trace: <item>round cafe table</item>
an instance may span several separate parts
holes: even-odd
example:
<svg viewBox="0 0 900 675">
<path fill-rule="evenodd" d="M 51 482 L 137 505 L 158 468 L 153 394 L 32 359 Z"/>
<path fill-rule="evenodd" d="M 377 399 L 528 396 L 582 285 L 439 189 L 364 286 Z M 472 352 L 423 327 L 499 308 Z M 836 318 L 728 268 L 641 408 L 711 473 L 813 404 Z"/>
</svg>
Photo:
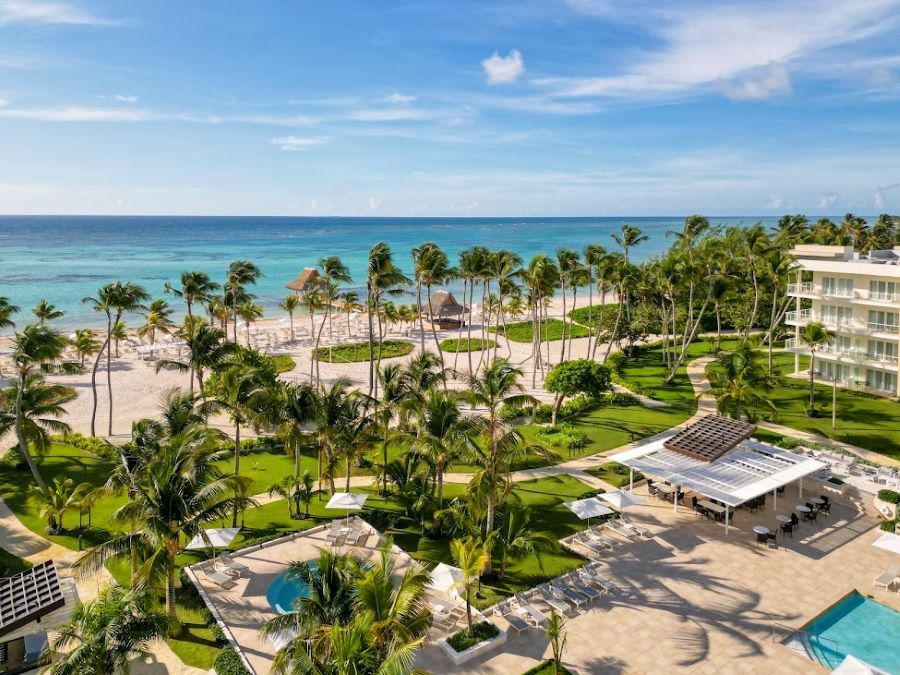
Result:
<svg viewBox="0 0 900 675">
<path fill-rule="evenodd" d="M 769 529 L 765 526 L 761 525 L 757 525 L 752 528 L 754 532 L 761 535 L 765 535 L 769 533 Z"/>
<path fill-rule="evenodd" d="M 780 522 L 781 523 L 789 523 L 791 522 L 791 518 L 787 516 L 779 514 L 780 515 L 776 515 L 776 520 Z"/>
<path fill-rule="evenodd" d="M 824 500 L 822 498 L 818 497 L 817 498 L 813 498 L 809 500 L 811 504 L 812 503 L 817 505 L 821 505 L 824 504 Z"/>
<path fill-rule="evenodd" d="M 801 513 L 808 513 L 812 510 L 810 508 L 804 505 L 796 505 L 795 510 Z"/>
</svg>

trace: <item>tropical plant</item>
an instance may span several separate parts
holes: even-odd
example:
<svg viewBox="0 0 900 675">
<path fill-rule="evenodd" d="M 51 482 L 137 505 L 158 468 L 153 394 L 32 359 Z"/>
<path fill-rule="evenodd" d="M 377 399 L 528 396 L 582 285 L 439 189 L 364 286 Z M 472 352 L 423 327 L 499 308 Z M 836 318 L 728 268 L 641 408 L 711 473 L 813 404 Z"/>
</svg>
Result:
<svg viewBox="0 0 900 675">
<path fill-rule="evenodd" d="M 46 491 L 34 486 L 30 486 L 29 492 L 38 509 L 38 514 L 47 519 L 47 532 L 52 535 L 59 534 L 63 528 L 63 519 L 66 512 L 79 507 L 82 499 L 91 489 L 91 484 L 84 482 L 76 485 L 72 478 L 56 477 Z"/>
<path fill-rule="evenodd" d="M 531 520 L 531 510 L 526 507 L 515 507 L 511 506 L 505 510 L 500 519 L 500 524 L 489 541 L 492 551 L 498 555 L 500 559 L 499 579 L 504 579 L 509 561 L 517 560 L 529 555 L 534 555 L 540 569 L 543 570 L 542 552 L 555 550 L 555 541 L 544 533 L 534 530 L 529 527 Z"/>
<path fill-rule="evenodd" d="M 749 413 L 750 409 L 758 407 L 768 408 L 774 418 L 777 418 L 777 409 L 767 394 L 773 387 L 776 381 L 759 362 L 759 352 L 747 343 L 742 343 L 734 350 L 721 353 L 710 365 L 707 371 L 711 387 L 699 395 L 715 397 L 717 408 L 720 412 L 729 411 L 733 418 L 739 419 L 742 411 Z"/>
<path fill-rule="evenodd" d="M 11 303 L 8 297 L 4 296 L 0 296 L 0 329 L 13 328 L 15 324 L 11 317 L 20 311 L 20 307 Z"/>
<path fill-rule="evenodd" d="M 467 626 L 469 635 L 474 636 L 471 612 L 471 596 L 474 589 L 477 585 L 481 574 L 485 572 L 490 562 L 490 556 L 483 545 L 473 538 L 455 539 L 450 542 L 450 552 L 455 565 L 460 569 L 463 578 L 458 584 L 466 603 Z"/>
<path fill-rule="evenodd" d="M 545 631 L 552 650 L 555 675 L 560 675 L 564 672 L 562 662 L 562 655 L 567 641 L 566 628 L 566 619 L 552 609 L 547 624 Z"/>
<path fill-rule="evenodd" d="M 552 412 L 551 424 L 555 426 L 558 412 L 565 398 L 579 394 L 585 394 L 589 396 L 598 396 L 612 388 L 610 370 L 606 366 L 589 359 L 577 359 L 563 362 L 553 367 L 545 380 L 544 386 L 547 391 L 555 394 Z"/>
<path fill-rule="evenodd" d="M 245 323 L 246 339 L 247 347 L 250 348 L 250 330 L 251 324 L 259 319 L 263 317 L 263 310 L 261 306 L 252 302 L 243 302 L 237 308 L 237 316 Z"/>
<path fill-rule="evenodd" d="M 146 338 L 152 344 L 156 344 L 156 333 L 160 332 L 167 335 L 171 333 L 175 325 L 171 320 L 172 310 L 165 299 L 159 298 L 151 302 L 144 313 L 145 320 L 143 325 L 137 330 L 137 334 L 142 340 Z"/>
<path fill-rule="evenodd" d="M 44 324 L 56 319 L 63 317 L 65 313 L 47 300 L 42 298 L 32 310 L 32 312 L 37 319 L 39 324 Z"/>
<path fill-rule="evenodd" d="M 60 419 L 66 415 L 65 405 L 76 398 L 75 390 L 65 386 L 47 383 L 42 374 L 38 372 L 31 372 L 26 376 L 23 394 L 19 399 L 20 382 L 16 379 L 0 392 L 0 436 L 10 431 L 15 431 L 17 415 L 17 400 L 20 408 L 20 428 L 28 447 L 42 454 L 51 446 L 53 434 L 67 435 L 72 429 Z"/>
<path fill-rule="evenodd" d="M 300 518 L 300 504 L 305 506 L 304 517 L 309 518 L 309 506 L 315 496 L 319 491 L 314 488 L 315 480 L 307 469 L 301 476 L 285 476 L 280 483 L 271 485 L 268 491 L 269 496 L 285 499 L 288 505 L 290 519 Z"/>
<path fill-rule="evenodd" d="M 197 382 L 199 391 L 204 395 L 205 375 L 219 367 L 234 354 L 237 349 L 235 344 L 227 341 L 226 335 L 221 329 L 206 325 L 201 325 L 188 335 L 186 341 L 186 357 L 180 360 L 176 359 L 160 359 L 157 363 L 156 372 L 164 368 L 173 368 L 182 372 L 190 372 L 190 391 L 193 395 L 195 377 Z"/>
<path fill-rule="evenodd" d="M 252 262 L 247 260 L 235 260 L 230 265 L 226 277 L 226 281 L 223 287 L 226 295 L 230 299 L 231 309 L 231 317 L 233 324 L 233 342 L 237 343 L 237 332 L 238 310 L 239 304 L 251 301 L 253 297 L 246 292 L 246 286 L 255 285 L 262 274 L 258 267 Z"/>
<path fill-rule="evenodd" d="M 125 675 L 130 672 L 131 663 L 135 658 L 146 654 L 149 643 L 167 635 L 167 620 L 164 614 L 151 610 L 145 597 L 133 591 L 128 591 L 118 586 L 109 586 L 101 590 L 95 600 L 77 606 L 68 622 L 56 629 L 52 644 L 53 651 L 58 657 L 42 672 L 49 675 Z"/>
<path fill-rule="evenodd" d="M 212 281 L 206 273 L 198 271 L 185 271 L 180 274 L 180 288 L 175 288 L 170 283 L 165 283 L 165 292 L 184 300 L 187 310 L 187 319 L 186 324 L 188 328 L 187 337 L 191 336 L 195 327 L 192 310 L 194 303 L 205 303 L 211 301 L 214 293 L 221 289 L 220 285 Z"/>
<path fill-rule="evenodd" d="M 96 377 L 102 355 L 106 353 L 107 384 L 109 408 L 108 435 L 112 436 L 113 404 L 111 365 L 111 344 L 114 328 L 119 324 L 124 313 L 138 311 L 149 297 L 143 287 L 133 283 L 117 281 L 100 287 L 96 296 L 83 298 L 82 303 L 89 305 L 93 311 L 104 314 L 107 320 L 106 337 L 99 350 L 92 371 L 91 381 L 92 393 L 91 436 L 97 435 L 95 426 L 98 404 Z"/>
<path fill-rule="evenodd" d="M 291 293 L 282 300 L 279 305 L 280 308 L 288 313 L 289 319 L 291 341 L 295 341 L 294 318 L 294 312 L 301 306 L 301 299 L 297 294 Z"/>
<path fill-rule="evenodd" d="M 825 325 L 819 322 L 812 321 L 801 328 L 799 335 L 801 342 L 809 348 L 810 352 L 809 377 L 809 414 L 813 414 L 815 409 L 815 390 L 814 386 L 815 366 L 815 360 L 818 349 L 823 345 L 831 341 L 834 337 L 834 333 L 826 328 Z"/>
<path fill-rule="evenodd" d="M 377 386 L 376 371 L 380 368 L 381 354 L 381 347 L 384 338 L 381 320 L 377 310 L 385 296 L 396 296 L 403 292 L 403 287 L 408 284 L 409 280 L 394 263 L 392 251 L 386 242 L 378 242 L 370 249 L 366 275 L 366 287 L 367 291 L 366 306 L 368 325 L 369 364 L 368 383 L 368 395 L 377 397 L 376 384 Z M 378 322 L 378 356 L 376 361 L 374 320 L 377 316 Z"/>
<path fill-rule="evenodd" d="M 80 367 L 84 369 L 86 357 L 97 353 L 100 345 L 93 331 L 89 329 L 77 329 L 73 337 L 70 342 L 79 360 Z"/>
</svg>

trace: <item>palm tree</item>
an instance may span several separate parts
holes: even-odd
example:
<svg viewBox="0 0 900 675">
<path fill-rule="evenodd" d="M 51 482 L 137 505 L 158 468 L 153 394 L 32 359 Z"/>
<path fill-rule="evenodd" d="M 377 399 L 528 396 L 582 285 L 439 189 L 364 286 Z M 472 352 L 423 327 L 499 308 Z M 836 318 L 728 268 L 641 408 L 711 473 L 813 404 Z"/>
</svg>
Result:
<svg viewBox="0 0 900 675">
<path fill-rule="evenodd" d="M 231 263 L 228 270 L 224 287 L 226 294 L 231 299 L 231 313 L 233 324 L 233 342 L 237 343 L 237 329 L 238 307 L 239 303 L 249 300 L 245 290 L 247 285 L 255 285 L 262 274 L 258 267 L 252 262 L 247 260 L 238 260 Z"/>
<path fill-rule="evenodd" d="M 800 340 L 810 349 L 809 380 L 809 406 L 811 415 L 815 408 L 815 403 L 814 399 L 815 393 L 814 385 L 815 367 L 815 359 L 817 350 L 820 346 L 829 342 L 834 338 L 834 333 L 826 328 L 825 325 L 819 322 L 812 321 L 803 327 L 799 334 Z"/>
<path fill-rule="evenodd" d="M 107 356 L 106 363 L 109 410 L 108 435 L 112 435 L 113 404 L 111 378 L 111 353 L 110 349 L 114 328 L 121 320 L 123 313 L 136 311 L 142 308 L 142 303 L 148 299 L 150 295 L 140 286 L 129 282 L 123 283 L 117 280 L 116 282 L 102 286 L 95 297 L 86 297 L 82 299 L 82 303 L 90 305 L 93 311 L 103 313 L 107 320 L 107 330 L 106 337 L 99 350 L 93 367 L 91 381 L 93 400 L 91 420 L 91 435 L 96 436 L 95 424 L 98 404 L 96 384 L 96 376 L 101 358 L 105 350 Z"/>
<path fill-rule="evenodd" d="M 348 337 L 350 337 L 352 333 L 351 320 L 351 314 L 359 308 L 359 296 L 356 291 L 348 290 L 341 295 L 341 310 L 347 314 Z"/>
<path fill-rule="evenodd" d="M 733 351 L 723 352 L 708 368 L 708 374 L 711 387 L 700 396 L 715 397 L 718 411 L 722 412 L 730 410 L 733 419 L 740 419 L 742 410 L 758 407 L 765 407 L 771 411 L 773 418 L 777 418 L 777 410 L 772 402 L 766 395 L 776 382 L 759 362 L 759 353 L 747 343 L 743 343 Z"/>
<path fill-rule="evenodd" d="M 32 312 L 37 319 L 39 324 L 44 324 L 53 320 L 61 318 L 65 313 L 47 300 L 42 298 L 32 310 Z"/>
<path fill-rule="evenodd" d="M 68 622 L 56 630 L 52 649 L 61 656 L 43 671 L 47 675 L 91 675 L 95 674 L 126 675 L 130 672 L 131 663 L 135 658 L 146 654 L 149 643 L 167 635 L 167 620 L 165 614 L 149 610 L 147 600 L 133 591 L 128 591 L 118 586 L 110 586 L 101 590 L 97 598 L 90 602 L 78 605 Z"/>
<path fill-rule="evenodd" d="M 375 408 L 373 416 L 382 448 L 382 459 L 381 472 L 383 480 L 381 488 L 383 495 L 387 493 L 387 485 L 388 475 L 386 469 L 388 462 L 388 453 L 390 445 L 403 435 L 392 428 L 392 420 L 397 416 L 399 428 L 404 426 L 405 406 L 409 398 L 410 390 L 410 383 L 408 375 L 399 364 L 391 364 L 379 370 L 380 398 L 373 402 Z"/>
<path fill-rule="evenodd" d="M 28 447 L 42 454 L 49 448 L 52 442 L 51 434 L 68 434 L 71 430 L 68 424 L 60 420 L 66 413 L 64 406 L 76 398 L 75 390 L 65 386 L 47 383 L 40 372 L 31 372 L 26 377 L 24 391 L 21 400 L 21 428 Z M 0 390 L 0 436 L 7 432 L 15 429 L 16 417 L 16 407 L 20 386 L 19 381 L 12 381 L 5 390 Z"/>
<path fill-rule="evenodd" d="M 194 333 L 188 335 L 186 348 L 187 352 L 186 358 L 182 360 L 162 359 L 158 362 L 156 368 L 157 373 L 161 368 L 174 368 L 182 372 L 190 372 L 190 393 L 194 393 L 194 380 L 196 376 L 199 392 L 204 393 L 204 378 L 206 373 L 217 368 L 235 353 L 237 348 L 234 343 L 228 342 L 225 333 L 220 329 L 205 325 L 198 327 Z"/>
<path fill-rule="evenodd" d="M 621 225 L 621 234 L 612 233 L 611 237 L 623 250 L 624 259 L 627 264 L 629 260 L 629 253 L 631 249 L 641 243 L 649 240 L 648 236 L 643 234 L 640 228 L 627 224 Z"/>
<path fill-rule="evenodd" d="M 187 308 L 188 338 L 194 331 L 192 307 L 196 303 L 204 303 L 210 301 L 213 294 L 221 288 L 219 284 L 212 281 L 206 273 L 198 271 L 185 271 L 180 274 L 181 288 L 175 288 L 166 282 L 164 291 L 184 300 Z"/>
<path fill-rule="evenodd" d="M 566 291 L 570 274 L 579 266 L 578 254 L 573 250 L 565 248 L 557 249 L 556 255 L 559 272 L 559 286 L 562 295 L 563 311 L 563 328 L 561 338 L 560 362 L 565 361 L 566 337 Z"/>
<path fill-rule="evenodd" d="M 721 311 L 723 307 L 727 302 L 736 297 L 737 293 L 731 279 L 719 275 L 713 282 L 712 286 L 711 301 L 712 301 L 716 320 L 716 348 L 718 349 L 721 343 Z"/>
<path fill-rule="evenodd" d="M 509 507 L 502 516 L 500 526 L 494 532 L 490 542 L 493 551 L 498 553 L 500 557 L 499 579 L 504 579 L 509 560 L 519 559 L 528 555 L 534 555 L 542 571 L 543 569 L 541 553 L 555 549 L 554 541 L 544 533 L 533 530 L 529 527 L 532 512 L 527 508 L 519 508 Z"/>
<path fill-rule="evenodd" d="M 147 555 L 138 572 L 141 586 L 156 587 L 164 584 L 167 614 L 172 625 L 177 625 L 175 610 L 175 588 L 176 558 L 189 540 L 198 535 L 205 536 L 204 524 L 223 518 L 249 500 L 240 496 L 250 481 L 231 475 L 223 475 L 216 463 L 228 457 L 228 450 L 221 447 L 223 436 L 219 431 L 195 425 L 166 441 L 149 460 L 145 469 L 134 473 L 127 479 L 132 481 L 131 499 L 113 513 L 111 520 L 115 524 L 137 524 L 134 532 L 119 535 L 86 551 L 76 563 L 76 567 L 87 573 L 95 573 L 109 560 L 122 558 L 137 550 Z"/>
<path fill-rule="evenodd" d="M 506 312 L 504 306 L 504 297 L 520 292 L 515 280 L 522 274 L 522 259 L 517 253 L 504 249 L 495 252 L 491 257 L 491 273 L 498 286 L 498 314 L 495 327 L 495 335 L 499 336 L 501 322 L 504 327 L 504 333 L 506 328 Z M 511 343 L 507 339 L 508 354 L 507 359 L 512 357 Z M 496 359 L 499 340 L 495 340 L 494 349 L 494 359 Z"/>
<path fill-rule="evenodd" d="M 268 493 L 270 497 L 277 497 L 287 500 L 290 518 L 300 518 L 300 506 L 302 502 L 305 506 L 304 518 L 309 518 L 309 506 L 312 500 L 319 491 L 314 488 L 315 480 L 307 469 L 301 476 L 288 475 L 284 477 L 280 483 L 272 484 L 269 488 Z"/>
<path fill-rule="evenodd" d="M 114 324 L 111 335 L 115 352 L 115 357 L 120 358 L 119 347 L 120 342 L 128 338 L 127 329 L 125 323 L 121 321 L 119 321 Z"/>
<path fill-rule="evenodd" d="M 11 304 L 8 297 L 0 296 L 0 329 L 13 328 L 15 324 L 11 317 L 20 311 L 20 307 L 16 305 Z"/>
<path fill-rule="evenodd" d="M 474 291 L 475 283 L 479 270 L 482 266 L 482 259 L 489 253 L 484 247 L 476 246 L 459 252 L 458 261 L 457 274 L 464 282 L 463 293 L 463 305 L 468 304 L 468 318 L 462 322 L 466 324 L 467 332 L 467 340 L 471 342 L 471 328 L 473 313 Z M 472 351 L 467 352 L 469 371 L 473 371 Z M 459 352 L 458 349 L 454 357 L 454 368 L 456 370 Z M 465 298 L 467 287 L 469 292 L 469 299 Z M 461 324 L 458 338 L 461 338 L 462 324 Z"/>
<path fill-rule="evenodd" d="M 450 551 L 455 564 L 462 573 L 463 579 L 459 584 L 463 592 L 466 603 L 467 623 L 469 636 L 474 636 L 471 612 L 471 593 L 478 583 L 481 574 L 487 569 L 490 562 L 490 557 L 484 546 L 471 537 L 464 539 L 455 539 L 450 542 Z"/>
<path fill-rule="evenodd" d="M 431 464 L 435 472 L 438 509 L 443 509 L 443 488 L 444 474 L 448 465 L 461 456 L 476 442 L 479 426 L 475 420 L 464 416 L 457 405 L 458 397 L 450 393 L 433 391 L 418 410 L 419 420 L 413 448 Z"/>
<path fill-rule="evenodd" d="M 250 348 L 250 328 L 252 323 L 263 317 L 263 310 L 261 306 L 252 302 L 244 302 L 237 307 L 237 315 L 245 324 L 247 347 Z"/>
<path fill-rule="evenodd" d="M 338 453 L 337 449 L 338 437 L 343 421 L 346 416 L 351 383 L 347 378 L 339 377 L 331 386 L 320 391 L 316 408 L 316 430 L 319 448 L 318 463 L 319 488 L 327 473 L 331 494 L 335 491 L 333 472 L 324 470 L 323 466 L 335 466 Z"/>
<path fill-rule="evenodd" d="M 311 385 L 278 381 L 272 389 L 276 405 L 271 420 L 275 427 L 276 436 L 284 441 L 285 450 L 293 453 L 294 463 L 294 478 L 300 477 L 301 451 L 304 441 L 311 435 L 307 428 L 316 419 L 318 400 L 316 391 Z"/>
<path fill-rule="evenodd" d="M 16 333 L 13 340 L 13 362 L 17 377 L 17 386 L 14 406 L 15 418 L 13 424 L 20 451 L 41 491 L 46 492 L 47 487 L 29 450 L 29 438 L 26 410 L 26 403 L 29 385 L 40 385 L 42 380 L 31 377 L 40 371 L 42 366 L 59 358 L 66 344 L 65 337 L 45 326 L 28 325 L 20 333 Z"/>
<path fill-rule="evenodd" d="M 291 342 L 295 341 L 294 320 L 294 312 L 297 310 L 301 303 L 300 297 L 296 294 L 293 293 L 286 296 L 278 306 L 289 314 Z"/>
<path fill-rule="evenodd" d="M 546 627 L 546 634 L 552 650 L 555 675 L 562 675 L 563 671 L 562 660 L 562 655 L 567 639 L 565 628 L 566 622 L 565 618 L 552 609 Z"/>
<path fill-rule="evenodd" d="M 167 335 L 171 333 L 174 325 L 171 319 L 172 310 L 165 299 L 159 298 L 151 302 L 148 306 L 144 314 L 145 322 L 137 331 L 138 336 L 142 339 L 148 338 L 151 344 L 155 344 L 157 331 Z M 193 328 L 188 331 L 192 332 Z"/>
<path fill-rule="evenodd" d="M 85 361 L 86 357 L 96 353 L 100 345 L 95 336 L 93 331 L 89 329 L 76 329 L 74 336 L 70 342 L 79 359 L 79 366 L 83 369 L 85 365 Z"/>
<path fill-rule="evenodd" d="M 52 535 L 59 534 L 63 528 L 63 519 L 66 512 L 78 507 L 81 500 L 92 488 L 91 484 L 84 482 L 76 485 L 72 478 L 55 477 L 52 484 L 46 491 L 34 486 L 30 486 L 29 492 L 38 509 L 39 515 L 47 519 L 47 533 Z"/>
<path fill-rule="evenodd" d="M 368 395 L 372 397 L 376 384 L 376 371 L 380 366 L 383 338 L 379 317 L 378 355 L 377 362 L 375 357 L 374 328 L 373 319 L 383 298 L 387 295 L 392 296 L 402 294 L 402 288 L 409 283 L 409 279 L 395 265 L 392 252 L 389 245 L 384 242 L 378 242 L 369 251 L 366 279 L 367 298 L 366 304 L 369 334 L 368 338 L 369 350 L 369 358 Z"/>
<path fill-rule="evenodd" d="M 323 284 L 325 290 L 334 289 L 334 299 L 326 304 L 326 315 L 329 325 L 329 337 L 333 337 L 332 324 L 332 312 L 334 304 L 333 300 L 338 299 L 337 288 L 340 283 L 350 283 L 352 279 L 349 269 L 341 260 L 338 256 L 329 256 L 319 260 L 318 263 L 322 271 L 325 283 Z"/>
</svg>

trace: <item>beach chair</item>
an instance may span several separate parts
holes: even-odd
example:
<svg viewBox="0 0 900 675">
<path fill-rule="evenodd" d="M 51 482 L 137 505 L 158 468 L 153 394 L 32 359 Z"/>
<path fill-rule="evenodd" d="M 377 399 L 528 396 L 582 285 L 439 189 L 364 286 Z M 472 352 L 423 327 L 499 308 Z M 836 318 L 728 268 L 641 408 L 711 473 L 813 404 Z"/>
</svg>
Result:
<svg viewBox="0 0 900 675">
<path fill-rule="evenodd" d="M 636 534 L 634 533 L 626 527 L 616 521 L 606 521 L 604 528 L 624 538 L 629 541 L 633 541 Z"/>
<path fill-rule="evenodd" d="M 233 573 L 238 576 L 242 576 L 245 574 L 249 575 L 250 569 L 247 565 L 234 561 L 228 553 L 224 553 L 219 556 L 219 560 L 227 572 Z"/>
<path fill-rule="evenodd" d="M 546 625 L 548 618 L 545 614 L 535 607 L 521 594 L 515 594 L 514 599 L 519 609 L 527 615 L 538 627 Z"/>
<path fill-rule="evenodd" d="M 526 621 L 523 617 L 512 611 L 503 614 L 503 618 L 508 622 L 510 629 L 514 630 L 517 634 L 521 634 L 522 632 L 531 629 L 532 625 Z"/>
<path fill-rule="evenodd" d="M 873 586 L 884 588 L 889 590 L 892 585 L 900 579 L 900 562 L 893 562 L 887 566 L 887 567 L 883 573 L 874 579 Z"/>
<path fill-rule="evenodd" d="M 226 588 L 234 585 L 235 583 L 233 577 L 214 568 L 206 567 L 202 569 L 206 577 L 221 587 Z"/>
<path fill-rule="evenodd" d="M 621 521 L 622 525 L 630 530 L 640 537 L 643 538 L 652 538 L 653 536 L 652 532 L 646 527 L 633 522 L 624 514 L 620 514 L 619 520 Z"/>
<path fill-rule="evenodd" d="M 550 582 L 549 588 L 551 593 L 557 597 L 573 604 L 580 609 L 587 601 L 587 596 L 568 587 L 556 580 Z"/>
<path fill-rule="evenodd" d="M 586 596 L 588 600 L 592 602 L 598 600 L 602 595 L 601 591 L 592 585 L 578 584 L 572 577 L 567 575 L 563 580 L 561 584 L 564 587 L 576 593 Z"/>
<path fill-rule="evenodd" d="M 609 546 L 611 548 L 615 548 L 621 545 L 623 543 L 618 540 L 603 534 L 602 530 L 595 529 L 585 531 L 587 536 L 593 541 Z"/>
<path fill-rule="evenodd" d="M 584 535 L 580 535 L 574 540 L 578 543 L 599 554 L 603 554 L 609 552 L 613 547 L 607 544 L 593 541 Z"/>
<path fill-rule="evenodd" d="M 569 611 L 573 609 L 573 606 L 569 604 L 564 600 L 553 594 L 547 585 L 541 585 L 534 589 L 535 594 L 547 605 L 564 616 L 568 616 Z"/>
</svg>

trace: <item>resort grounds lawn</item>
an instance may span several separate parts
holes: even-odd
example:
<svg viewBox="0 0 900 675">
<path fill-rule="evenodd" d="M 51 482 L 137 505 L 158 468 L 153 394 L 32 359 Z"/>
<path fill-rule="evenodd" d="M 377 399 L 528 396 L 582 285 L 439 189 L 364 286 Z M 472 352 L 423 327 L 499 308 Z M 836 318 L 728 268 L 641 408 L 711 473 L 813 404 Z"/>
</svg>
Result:
<svg viewBox="0 0 900 675">
<path fill-rule="evenodd" d="M 602 480 L 616 488 L 620 488 L 628 486 L 630 482 L 629 469 L 624 465 L 614 462 L 608 462 L 600 467 L 592 469 L 586 469 L 586 472 Z M 635 482 L 643 479 L 643 475 L 639 472 L 635 472 L 634 477 Z"/>
<path fill-rule="evenodd" d="M 589 329 L 583 326 L 552 318 L 541 321 L 540 330 L 543 341 L 556 341 L 562 339 L 564 326 L 567 340 L 570 336 L 577 338 L 587 337 L 590 333 Z M 531 321 L 523 321 L 514 323 L 510 323 L 505 327 L 501 325 L 499 331 L 492 327 L 490 331 L 505 335 L 510 341 L 525 343 L 531 343 L 533 339 L 533 327 Z"/>
<path fill-rule="evenodd" d="M 10 576 L 28 569 L 32 566 L 30 562 L 11 553 L 0 547 L 0 578 Z"/>
<path fill-rule="evenodd" d="M 369 342 L 360 342 L 339 345 L 331 347 L 320 347 L 316 352 L 316 358 L 322 361 L 332 363 L 340 363 L 363 362 L 369 361 Z M 406 355 L 412 352 L 413 348 L 412 342 L 401 340 L 386 340 L 382 343 L 381 356 L 382 360 Z M 379 351 L 377 341 L 374 346 L 374 355 L 377 360 Z"/>
<path fill-rule="evenodd" d="M 276 371 L 279 373 L 284 373 L 293 370 L 296 366 L 296 362 L 290 355 L 284 354 L 271 356 L 275 364 Z"/>
<path fill-rule="evenodd" d="M 442 351 L 453 353 L 457 352 L 462 353 L 472 351 L 481 351 L 487 348 L 492 348 L 496 345 L 493 339 L 482 340 L 478 338 L 469 339 L 465 338 L 460 339 L 452 338 L 441 340 L 439 346 Z"/>
</svg>

